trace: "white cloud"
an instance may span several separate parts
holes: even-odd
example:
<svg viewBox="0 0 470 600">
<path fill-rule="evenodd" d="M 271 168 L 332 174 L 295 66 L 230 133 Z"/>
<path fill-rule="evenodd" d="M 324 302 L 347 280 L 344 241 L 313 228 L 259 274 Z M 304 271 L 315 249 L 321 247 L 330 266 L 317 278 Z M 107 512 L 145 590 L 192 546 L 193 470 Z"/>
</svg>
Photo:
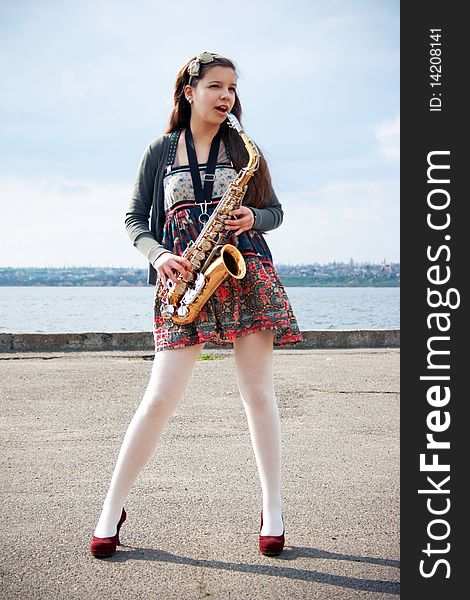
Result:
<svg viewBox="0 0 470 600">
<path fill-rule="evenodd" d="M 388 159 L 394 161 L 399 159 L 400 155 L 400 116 L 398 115 L 393 119 L 384 121 L 375 128 L 375 134 L 383 154 Z"/>
<path fill-rule="evenodd" d="M 286 211 L 283 226 L 266 237 L 278 262 L 313 260 L 396 257 L 398 252 L 397 161 L 399 154 L 399 117 L 380 123 L 383 116 L 398 113 L 398 11 L 389 3 L 307 2 L 303 0 L 292 7 L 278 0 L 255 3 L 243 0 L 236 8 L 250 14 L 241 34 L 235 20 L 222 19 L 215 31 L 206 14 L 215 7 L 205 0 L 197 5 L 187 0 L 174 4 L 143 0 L 136 9 L 122 0 L 85 0 L 79 4 L 69 3 L 60 10 L 43 3 L 16 3 L 4 25 L 0 62 L 5 70 L 0 106 L 3 116 L 0 193 L 5 205 L 13 198 L 15 207 L 2 207 L 0 265 L 82 264 L 147 266 L 145 258 L 129 243 L 123 223 L 131 187 L 125 183 L 146 143 L 161 133 L 170 114 L 175 73 L 189 56 L 205 49 L 233 57 L 241 72 L 240 93 L 244 110 L 244 125 L 268 156 L 276 190 Z M 193 25 L 176 44 L 174 28 L 161 25 L 177 21 L 182 10 Z M 315 187 L 298 195 L 308 178 Z M 342 42 L 353 34 L 354 51 Z M 24 182 L 24 173 L 43 178 Z M 362 177 L 384 181 L 353 183 Z M 298 233 L 308 223 L 308 232 L 300 240 Z M 326 184 L 330 178 L 343 181 Z"/>
<path fill-rule="evenodd" d="M 146 268 L 147 264 L 144 256 L 132 246 L 124 227 L 124 217 L 131 191 L 131 186 L 91 181 L 70 180 L 57 177 L 32 181 L 13 179 L 0 179 L 0 198 L 16 198 L 14 203 L 4 202 L 0 232 L 3 247 L 0 258 L 0 266 L 133 266 Z M 314 190 L 283 194 L 284 221 L 280 228 L 268 233 L 266 238 L 276 263 L 328 262 L 334 260 L 380 261 L 384 258 L 398 261 L 399 235 L 399 183 L 395 180 L 357 182 L 337 181 Z"/>
<path fill-rule="evenodd" d="M 120 266 L 137 265 L 146 266 L 145 257 L 133 248 L 124 228 L 124 217 L 131 191 L 131 186 L 90 181 L 70 180 L 60 177 L 28 181 L 10 178 L 0 180 L 0 196 L 2 200 L 2 219 L 0 223 L 0 235 L 2 242 L 0 261 L 1 266 L 61 266 L 65 265 Z M 4 201 L 13 198 L 14 202 Z"/>
<path fill-rule="evenodd" d="M 394 180 L 356 182 L 346 181 L 333 182 L 320 188 L 299 193 L 283 195 L 284 221 L 280 228 L 269 233 L 266 239 L 272 251 L 275 262 L 296 263 L 329 262 L 335 260 L 348 260 L 352 257 L 358 261 L 398 260 L 399 244 L 399 182 Z"/>
</svg>

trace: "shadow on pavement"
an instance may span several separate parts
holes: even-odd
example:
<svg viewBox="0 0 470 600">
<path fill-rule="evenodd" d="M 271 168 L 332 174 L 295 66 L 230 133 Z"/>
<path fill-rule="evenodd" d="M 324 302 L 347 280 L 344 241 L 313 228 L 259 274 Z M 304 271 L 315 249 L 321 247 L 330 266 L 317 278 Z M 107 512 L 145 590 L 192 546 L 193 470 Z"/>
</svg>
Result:
<svg viewBox="0 0 470 600">
<path fill-rule="evenodd" d="M 372 557 L 362 557 L 330 552 L 307 547 L 296 547 L 286 546 L 282 554 L 277 557 L 265 557 L 269 560 L 275 559 L 276 564 L 265 565 L 198 559 L 178 555 L 152 548 L 135 548 L 128 546 L 121 546 L 124 551 L 119 551 L 111 557 L 102 560 L 115 563 L 137 560 L 153 561 L 198 566 L 215 569 L 219 569 L 279 577 L 283 577 L 293 580 L 309 581 L 319 583 L 360 590 L 393 594 L 399 594 L 400 588 L 399 581 L 393 581 L 366 579 L 331 574 L 314 570 L 292 568 L 283 566 L 281 563 L 303 558 L 343 560 L 374 564 L 399 568 L 399 561 Z"/>
</svg>

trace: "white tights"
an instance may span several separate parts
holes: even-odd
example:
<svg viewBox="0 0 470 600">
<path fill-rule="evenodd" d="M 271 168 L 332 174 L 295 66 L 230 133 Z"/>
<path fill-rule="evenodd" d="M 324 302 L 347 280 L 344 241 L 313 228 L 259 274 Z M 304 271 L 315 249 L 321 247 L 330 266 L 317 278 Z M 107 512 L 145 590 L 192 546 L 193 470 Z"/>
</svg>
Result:
<svg viewBox="0 0 470 600">
<path fill-rule="evenodd" d="M 113 537 L 116 533 L 116 527 L 129 491 L 143 468 L 151 457 L 166 423 L 184 394 L 197 357 L 205 344 L 156 352 L 149 382 L 140 404 L 130 423 L 126 432 L 94 535 L 98 537 Z M 246 413 L 263 495 L 263 524 L 262 535 L 280 535 L 283 530 L 280 486 L 281 481 L 280 430 L 279 412 L 274 390 L 272 365 L 273 331 L 260 331 L 237 339 L 234 343 L 237 382 Z"/>
</svg>

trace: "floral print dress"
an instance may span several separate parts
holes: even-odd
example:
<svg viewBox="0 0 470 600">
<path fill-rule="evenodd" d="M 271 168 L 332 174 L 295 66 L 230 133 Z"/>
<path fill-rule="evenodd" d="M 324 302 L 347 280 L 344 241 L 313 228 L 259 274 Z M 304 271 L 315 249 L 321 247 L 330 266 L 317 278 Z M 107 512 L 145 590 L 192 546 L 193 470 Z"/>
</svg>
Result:
<svg viewBox="0 0 470 600">
<path fill-rule="evenodd" d="M 246 263 L 246 276 L 242 279 L 229 278 L 217 288 L 192 323 L 183 325 L 176 324 L 170 319 L 164 319 L 160 313 L 160 301 L 157 297 L 158 281 L 154 292 L 154 338 L 156 351 L 193 345 L 205 342 L 225 346 L 236 338 L 261 330 L 274 330 L 274 346 L 293 345 L 303 340 L 288 297 L 273 263 L 272 256 L 263 234 L 254 230 L 249 230 L 238 236 L 230 235 L 227 242 L 237 246 Z M 204 206 L 195 202 L 190 167 L 176 165 L 167 169 L 164 181 L 166 219 L 162 243 L 164 247 L 178 255 L 182 255 L 189 242 L 196 239 L 203 227 L 199 220 Z M 237 174 L 227 157 L 223 144 L 221 144 L 215 172 L 212 201 L 207 204 L 206 212 L 211 215 L 225 191 Z M 200 164 L 199 169 L 202 177 L 206 164 Z"/>
</svg>

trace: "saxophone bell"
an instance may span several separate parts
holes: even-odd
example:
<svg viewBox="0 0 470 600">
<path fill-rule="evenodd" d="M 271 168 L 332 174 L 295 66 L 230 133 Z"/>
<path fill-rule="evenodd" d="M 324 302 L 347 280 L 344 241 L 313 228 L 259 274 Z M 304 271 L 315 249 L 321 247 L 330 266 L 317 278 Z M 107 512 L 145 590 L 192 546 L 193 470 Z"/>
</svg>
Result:
<svg viewBox="0 0 470 600">
<path fill-rule="evenodd" d="M 231 276 L 236 279 L 241 279 L 245 277 L 246 273 L 246 265 L 242 255 L 238 249 L 231 244 L 225 244 L 221 251 L 220 259 L 228 274 L 227 277 Z"/>
</svg>

